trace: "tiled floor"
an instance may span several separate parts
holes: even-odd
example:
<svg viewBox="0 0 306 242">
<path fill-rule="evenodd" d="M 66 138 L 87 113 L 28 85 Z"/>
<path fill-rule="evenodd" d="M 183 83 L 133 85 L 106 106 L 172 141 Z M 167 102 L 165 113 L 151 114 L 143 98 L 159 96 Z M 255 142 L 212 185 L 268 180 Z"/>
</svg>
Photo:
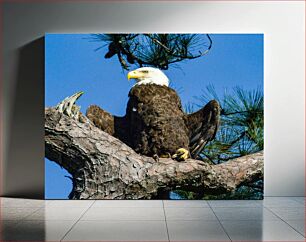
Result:
<svg viewBox="0 0 306 242">
<path fill-rule="evenodd" d="M 1 218 L 0 231 L 1 241 L 9 240 L 62 241 L 244 241 L 305 241 L 305 197 L 267 197 L 262 201 L 160 201 L 156 200 L 146 201 L 86 201 L 52 200 L 48 201 L 5 198 L 1 198 Z"/>
</svg>

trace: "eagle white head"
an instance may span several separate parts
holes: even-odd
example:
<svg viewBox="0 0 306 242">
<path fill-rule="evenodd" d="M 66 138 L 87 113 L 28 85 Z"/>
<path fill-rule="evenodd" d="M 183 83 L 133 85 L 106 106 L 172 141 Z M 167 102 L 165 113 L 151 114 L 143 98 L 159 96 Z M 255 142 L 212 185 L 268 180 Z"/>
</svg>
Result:
<svg viewBox="0 0 306 242">
<path fill-rule="evenodd" d="M 153 84 L 160 85 L 169 86 L 169 80 L 167 76 L 160 70 L 156 68 L 150 67 L 142 67 L 130 72 L 129 71 L 127 78 L 129 79 L 127 80 L 134 79 L 136 80 L 136 84 L 133 86 L 138 85 Z"/>
</svg>

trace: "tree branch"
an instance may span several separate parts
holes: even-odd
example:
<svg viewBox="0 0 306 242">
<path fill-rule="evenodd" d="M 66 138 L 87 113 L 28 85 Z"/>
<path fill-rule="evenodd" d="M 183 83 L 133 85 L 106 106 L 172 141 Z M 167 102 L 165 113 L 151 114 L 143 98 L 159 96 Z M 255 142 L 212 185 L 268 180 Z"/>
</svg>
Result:
<svg viewBox="0 0 306 242">
<path fill-rule="evenodd" d="M 158 192 L 179 189 L 186 189 L 196 191 L 203 191 L 207 193 L 216 193 L 232 191 L 243 184 L 263 178 L 263 152 L 242 157 L 217 165 L 211 165 L 202 161 L 190 159 L 184 162 L 180 162 L 170 159 L 161 158 L 157 161 L 150 157 L 140 155 L 121 141 L 95 127 L 88 119 L 82 117 L 82 122 L 71 118 L 59 112 L 53 108 L 45 108 L 45 152 L 48 159 L 55 162 L 65 169 L 72 175 L 73 183 L 73 189 L 68 198 L 75 199 L 148 199 L 156 197 Z"/>
</svg>

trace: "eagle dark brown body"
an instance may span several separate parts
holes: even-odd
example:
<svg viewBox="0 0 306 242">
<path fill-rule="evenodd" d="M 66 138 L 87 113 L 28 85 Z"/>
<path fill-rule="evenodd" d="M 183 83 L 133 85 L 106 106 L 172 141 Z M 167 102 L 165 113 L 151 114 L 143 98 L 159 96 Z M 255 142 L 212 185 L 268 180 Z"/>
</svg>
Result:
<svg viewBox="0 0 306 242">
<path fill-rule="evenodd" d="M 190 151 L 191 156 L 195 158 L 204 147 L 206 143 L 214 138 L 219 125 L 220 113 L 220 109 L 219 105 L 216 101 L 212 100 L 204 107 L 195 113 L 187 115 L 183 112 L 181 102 L 175 90 L 165 86 L 152 84 L 148 85 L 137 85 L 132 88 L 129 93 L 129 100 L 127 106 L 125 117 L 119 117 L 113 116 L 95 105 L 89 107 L 86 114 L 89 119 L 99 128 L 118 138 L 130 146 L 137 152 L 144 155 L 151 156 L 157 155 L 161 156 L 174 154 L 180 148 L 184 148 Z"/>
<path fill-rule="evenodd" d="M 129 125 L 129 134 L 132 148 L 137 152 L 149 156 L 157 155 L 161 156 L 175 153 L 177 149 L 182 147 L 188 149 L 189 145 L 189 134 L 185 122 L 185 115 L 183 112 L 180 99 L 174 90 L 165 86 L 153 85 L 139 85 L 132 88 L 129 94 L 130 99 L 129 99 L 127 107 L 126 115 Z"/>
</svg>

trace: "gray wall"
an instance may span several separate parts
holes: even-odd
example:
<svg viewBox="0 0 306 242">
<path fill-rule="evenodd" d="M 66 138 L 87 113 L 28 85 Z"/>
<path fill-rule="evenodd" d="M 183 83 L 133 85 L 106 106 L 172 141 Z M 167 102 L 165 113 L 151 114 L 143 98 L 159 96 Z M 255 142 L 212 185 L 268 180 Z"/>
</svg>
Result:
<svg viewBox="0 0 306 242">
<path fill-rule="evenodd" d="M 304 160 L 304 116 L 305 67 L 304 2 L 218 2 L 205 2 L 178 3 L 155 2 L 140 3 L 136 2 L 103 2 L 27 3 L 3 3 L 3 96 L 4 100 L 3 115 L 3 157 L 2 169 L 3 179 L 3 196 L 43 197 L 44 189 L 44 143 L 43 138 L 44 94 L 44 41 L 43 37 L 45 33 L 132 32 L 187 32 L 220 33 L 265 33 L 265 39 L 265 185 L 265 194 L 271 196 L 304 196 L 305 165 Z"/>
</svg>

